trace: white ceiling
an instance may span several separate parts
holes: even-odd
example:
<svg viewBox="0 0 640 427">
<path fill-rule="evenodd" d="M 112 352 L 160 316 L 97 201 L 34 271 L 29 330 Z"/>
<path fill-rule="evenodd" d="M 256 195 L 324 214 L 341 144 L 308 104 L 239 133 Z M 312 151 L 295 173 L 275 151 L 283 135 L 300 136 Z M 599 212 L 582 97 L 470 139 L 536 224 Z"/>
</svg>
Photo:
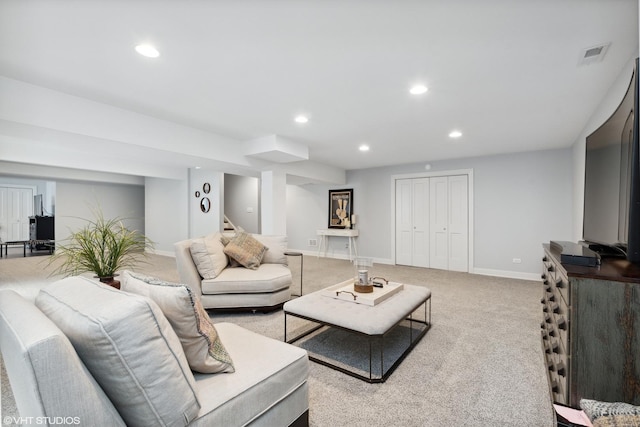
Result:
<svg viewBox="0 0 640 427">
<path fill-rule="evenodd" d="M 244 142 L 274 134 L 309 147 L 309 159 L 347 170 L 490 154 L 567 147 L 574 143 L 601 99 L 630 59 L 638 54 L 638 0 L 515 0 L 331 1 L 325 0 L 133 1 L 3 0 L 0 4 L 0 75 L 223 135 Z M 605 43 L 611 44 L 602 62 L 579 67 L 580 55 L 585 48 Z M 134 51 L 135 44 L 152 42 L 162 54 L 158 59 L 143 58 Z M 420 81 L 430 88 L 422 97 L 408 94 L 409 86 Z M 292 120 L 299 113 L 308 114 L 310 122 L 302 126 Z M 450 140 L 447 135 L 455 128 L 463 132 L 461 139 Z M 361 154 L 357 147 L 364 142 L 372 149 Z"/>
</svg>

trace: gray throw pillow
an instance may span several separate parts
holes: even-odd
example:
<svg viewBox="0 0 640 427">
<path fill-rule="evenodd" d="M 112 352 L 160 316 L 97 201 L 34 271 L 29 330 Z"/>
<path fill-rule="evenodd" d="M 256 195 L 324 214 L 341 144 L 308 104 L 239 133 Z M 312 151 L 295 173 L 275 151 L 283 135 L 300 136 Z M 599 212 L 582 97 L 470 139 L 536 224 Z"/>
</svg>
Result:
<svg viewBox="0 0 640 427">
<path fill-rule="evenodd" d="M 190 288 L 186 285 L 167 282 L 159 279 L 127 271 L 123 271 L 121 290 L 145 296 L 157 303 L 173 328 L 181 342 L 185 355 L 192 370 L 203 373 L 234 372 L 233 362 L 222 343 L 218 334 L 200 300 L 194 296 Z"/>
<path fill-rule="evenodd" d="M 253 270 L 258 269 L 262 261 L 264 255 L 268 248 L 248 233 L 242 231 L 235 234 L 224 247 L 224 253 L 234 259 L 244 267 Z"/>
</svg>

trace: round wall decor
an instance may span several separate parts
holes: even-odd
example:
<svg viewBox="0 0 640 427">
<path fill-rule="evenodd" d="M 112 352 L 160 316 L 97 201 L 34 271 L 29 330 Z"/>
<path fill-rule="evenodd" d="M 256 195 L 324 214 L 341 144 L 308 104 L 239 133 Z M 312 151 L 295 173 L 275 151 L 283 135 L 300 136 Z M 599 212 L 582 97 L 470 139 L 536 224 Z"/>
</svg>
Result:
<svg viewBox="0 0 640 427">
<path fill-rule="evenodd" d="M 203 197 L 200 202 L 200 207 L 202 212 L 206 213 L 209 212 L 211 205 L 209 198 L 205 197 Z"/>
</svg>

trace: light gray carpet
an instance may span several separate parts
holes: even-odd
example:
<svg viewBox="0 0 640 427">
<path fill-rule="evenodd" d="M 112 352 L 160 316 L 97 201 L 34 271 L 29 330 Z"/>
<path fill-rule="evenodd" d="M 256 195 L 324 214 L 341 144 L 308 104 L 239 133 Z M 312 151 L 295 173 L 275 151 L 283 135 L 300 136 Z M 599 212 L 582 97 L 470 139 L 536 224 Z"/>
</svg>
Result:
<svg viewBox="0 0 640 427">
<path fill-rule="evenodd" d="M 545 427 L 554 425 L 540 342 L 539 326 L 541 315 L 540 305 L 541 285 L 536 282 L 491 277 L 419 268 L 375 264 L 372 273 L 396 281 L 426 286 L 432 290 L 432 328 L 384 384 L 369 384 L 315 363 L 310 363 L 310 425 L 315 426 L 524 426 Z M 48 276 L 47 257 L 0 259 L 0 288 L 12 288 L 30 298 L 36 297 L 39 287 L 55 279 Z M 304 256 L 304 293 L 315 291 L 344 280 L 353 274 L 352 265 L 347 261 Z M 272 338 L 283 339 L 284 316 L 281 310 L 273 313 L 211 313 L 214 322 L 229 321 Z M 178 281 L 174 258 L 152 255 L 147 265 L 142 265 L 136 270 L 172 281 Z M 2 417 L 17 415 L 6 376 L 2 366 Z M 292 293 L 298 293 L 299 258 L 290 258 L 295 282 Z"/>
</svg>

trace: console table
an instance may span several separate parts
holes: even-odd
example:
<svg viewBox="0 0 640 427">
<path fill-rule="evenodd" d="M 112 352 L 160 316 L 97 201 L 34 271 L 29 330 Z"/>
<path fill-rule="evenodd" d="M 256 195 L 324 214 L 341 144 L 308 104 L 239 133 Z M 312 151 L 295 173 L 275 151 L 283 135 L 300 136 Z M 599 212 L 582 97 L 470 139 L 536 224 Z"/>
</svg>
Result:
<svg viewBox="0 0 640 427">
<path fill-rule="evenodd" d="M 350 240 L 348 241 L 349 253 L 349 260 L 352 261 L 353 259 L 352 250 L 356 257 L 358 256 L 357 252 L 357 248 L 356 244 L 355 239 L 359 234 L 359 230 L 355 229 L 322 229 L 317 231 L 317 235 L 321 237 L 320 243 L 318 247 L 318 251 L 317 256 L 319 257 L 324 247 L 324 255 L 326 258 L 326 254 L 328 243 L 328 239 L 333 236 L 342 237 L 346 237 Z"/>
</svg>

